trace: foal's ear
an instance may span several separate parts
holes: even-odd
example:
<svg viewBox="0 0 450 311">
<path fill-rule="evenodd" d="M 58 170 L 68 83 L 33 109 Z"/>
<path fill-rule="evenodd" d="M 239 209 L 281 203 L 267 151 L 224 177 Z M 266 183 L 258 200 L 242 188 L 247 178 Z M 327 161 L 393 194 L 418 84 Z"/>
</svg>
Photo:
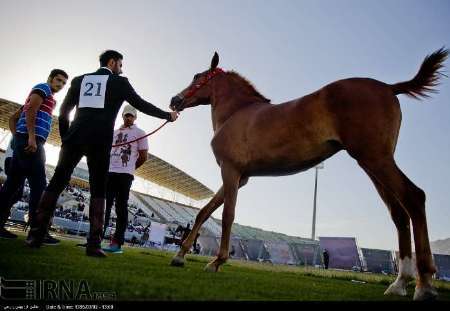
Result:
<svg viewBox="0 0 450 311">
<path fill-rule="evenodd" d="M 213 57 L 211 61 L 211 69 L 215 69 L 217 66 L 219 62 L 219 56 L 217 52 L 215 52 Z"/>
</svg>

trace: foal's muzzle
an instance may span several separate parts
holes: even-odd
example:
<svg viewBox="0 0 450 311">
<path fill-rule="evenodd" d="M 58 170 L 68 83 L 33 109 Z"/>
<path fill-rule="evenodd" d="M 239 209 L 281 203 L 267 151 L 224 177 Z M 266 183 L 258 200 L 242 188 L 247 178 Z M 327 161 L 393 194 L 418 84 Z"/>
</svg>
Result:
<svg viewBox="0 0 450 311">
<path fill-rule="evenodd" d="M 181 111 L 184 109 L 184 105 L 183 103 L 184 101 L 184 97 L 180 94 L 178 94 L 171 99 L 170 108 L 171 109 L 174 111 Z"/>
</svg>

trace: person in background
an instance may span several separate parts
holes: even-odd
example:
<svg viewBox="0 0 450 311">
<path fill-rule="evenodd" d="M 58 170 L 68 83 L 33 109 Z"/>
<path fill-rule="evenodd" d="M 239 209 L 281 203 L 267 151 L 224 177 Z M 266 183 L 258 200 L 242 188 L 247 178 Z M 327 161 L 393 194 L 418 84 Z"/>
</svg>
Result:
<svg viewBox="0 0 450 311">
<path fill-rule="evenodd" d="M 53 69 L 48 76 L 47 82 L 38 84 L 32 88 L 22 109 L 17 110 L 14 115 L 10 118 L 10 129 L 14 136 L 13 149 L 13 155 L 8 170 L 9 170 L 7 179 L 0 191 L 0 237 L 4 238 L 13 239 L 18 237 L 4 228 L 6 222 L 9 216 L 11 208 L 16 201 L 18 194 L 23 187 L 26 178 L 28 180 L 30 191 L 29 210 L 28 217 L 31 225 L 36 222 L 36 212 L 38 203 L 47 183 L 46 179 L 45 164 L 46 160 L 44 146 L 50 132 L 52 121 L 52 113 L 56 105 L 53 95 L 61 90 L 66 84 L 68 77 L 67 73 L 60 69 Z M 42 229 L 42 243 L 49 245 L 54 245 L 60 242 L 48 234 L 49 223 Z M 49 217 L 53 216 L 53 212 Z"/>
<path fill-rule="evenodd" d="M 198 249 L 199 245 L 197 242 L 198 239 L 200 235 L 200 233 L 197 233 L 197 234 L 194 240 L 193 245 L 193 249 L 194 253 L 199 254 L 200 250 Z"/>
<path fill-rule="evenodd" d="M 187 223 L 186 227 L 183 229 L 183 233 L 181 239 L 180 245 L 182 244 L 189 234 L 191 232 L 190 223 Z"/>
<path fill-rule="evenodd" d="M 231 249 L 229 253 L 230 258 L 233 258 L 235 254 L 235 249 L 234 245 L 231 245 Z"/>
<path fill-rule="evenodd" d="M 134 177 L 134 171 L 144 164 L 147 159 L 148 149 L 148 142 L 147 138 L 139 139 L 145 136 L 145 132 L 135 124 L 137 117 L 137 110 L 130 105 L 126 105 L 122 113 L 123 125 L 113 133 L 113 144 L 120 144 L 132 142 L 121 146 L 113 147 L 110 154 L 110 162 L 106 192 L 106 202 L 105 221 L 103 235 L 105 235 L 109 222 L 112 206 L 115 200 L 116 222 L 116 229 L 110 246 L 102 250 L 113 253 L 120 251 L 121 247 L 124 243 L 124 238 L 128 220 L 128 204 L 129 194 Z M 139 213 L 139 211 L 135 217 L 135 222 Z M 139 141 L 131 142 L 137 139 Z"/>
<path fill-rule="evenodd" d="M 328 249 L 324 249 L 323 254 L 323 260 L 325 269 L 328 269 L 329 263 L 329 254 L 327 250 Z"/>
</svg>

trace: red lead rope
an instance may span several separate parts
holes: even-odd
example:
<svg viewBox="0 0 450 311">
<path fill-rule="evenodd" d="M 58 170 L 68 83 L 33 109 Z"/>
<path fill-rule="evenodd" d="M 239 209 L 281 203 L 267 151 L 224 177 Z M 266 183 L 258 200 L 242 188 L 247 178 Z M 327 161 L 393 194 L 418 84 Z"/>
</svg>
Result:
<svg viewBox="0 0 450 311">
<path fill-rule="evenodd" d="M 145 138 L 151 135 L 152 135 L 158 131 L 168 123 L 170 121 L 166 121 L 159 127 L 155 130 L 143 136 L 138 138 L 131 141 L 126 142 L 114 145 L 111 146 L 113 147 L 117 147 L 133 143 L 140 140 Z"/>
</svg>

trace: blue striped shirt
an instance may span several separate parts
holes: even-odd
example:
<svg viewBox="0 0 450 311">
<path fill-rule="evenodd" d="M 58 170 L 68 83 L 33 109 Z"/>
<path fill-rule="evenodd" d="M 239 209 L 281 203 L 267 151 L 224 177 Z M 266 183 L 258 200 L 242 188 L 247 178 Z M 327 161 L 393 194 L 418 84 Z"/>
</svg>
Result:
<svg viewBox="0 0 450 311">
<path fill-rule="evenodd" d="M 40 83 L 33 87 L 27 99 L 23 110 L 17 123 L 16 129 L 17 133 L 28 134 L 28 130 L 26 124 L 26 112 L 28 111 L 30 103 L 30 98 L 32 94 L 37 94 L 44 99 L 36 115 L 35 126 L 35 135 L 42 138 L 46 140 L 50 132 L 52 123 L 52 113 L 56 105 L 50 86 L 46 83 Z"/>
</svg>

